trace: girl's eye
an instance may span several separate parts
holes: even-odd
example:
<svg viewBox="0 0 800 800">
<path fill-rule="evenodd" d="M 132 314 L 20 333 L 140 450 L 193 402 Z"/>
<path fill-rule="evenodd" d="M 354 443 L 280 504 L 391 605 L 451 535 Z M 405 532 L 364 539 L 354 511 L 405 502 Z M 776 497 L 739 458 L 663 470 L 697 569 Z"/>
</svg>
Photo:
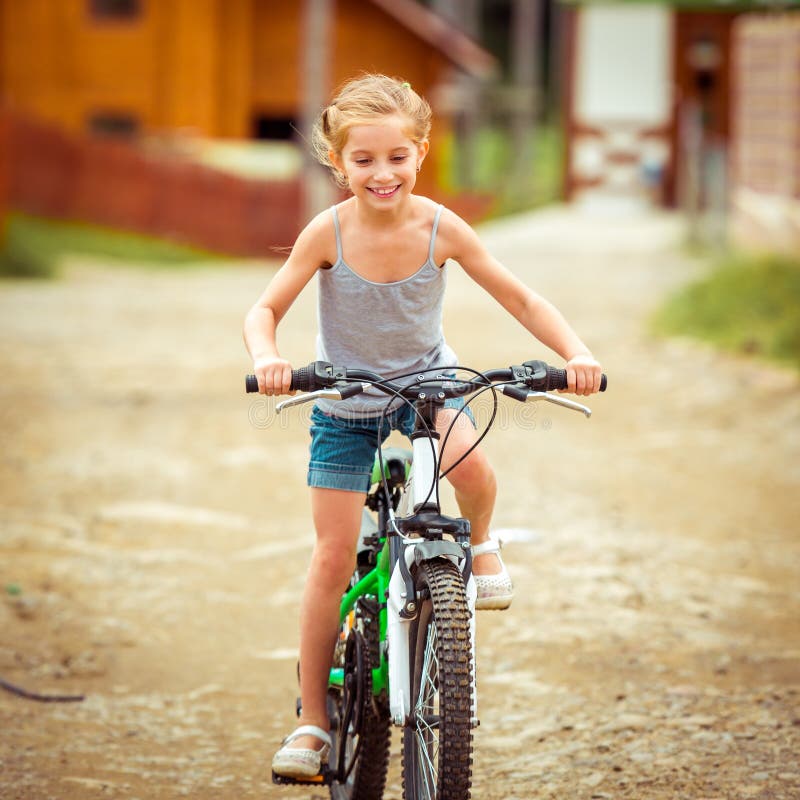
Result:
<svg viewBox="0 0 800 800">
<path fill-rule="evenodd" d="M 407 156 L 403 155 L 397 155 L 399 156 L 395 156 L 391 159 L 395 162 L 402 162 L 406 160 Z"/>
<path fill-rule="evenodd" d="M 355 159 L 355 163 L 360 166 L 364 166 L 370 163 L 370 160 L 365 158 Z"/>
</svg>

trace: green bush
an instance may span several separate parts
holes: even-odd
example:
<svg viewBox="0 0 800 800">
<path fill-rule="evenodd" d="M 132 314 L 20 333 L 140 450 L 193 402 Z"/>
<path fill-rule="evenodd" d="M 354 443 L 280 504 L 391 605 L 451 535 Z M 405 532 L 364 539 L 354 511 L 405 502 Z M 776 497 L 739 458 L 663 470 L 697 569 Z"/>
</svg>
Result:
<svg viewBox="0 0 800 800">
<path fill-rule="evenodd" d="M 800 368 L 800 260 L 786 256 L 769 255 L 760 257 L 733 256 L 719 264 L 708 277 L 686 286 L 668 299 L 653 319 L 656 332 L 670 335 L 691 335 L 711 342 L 725 349 L 758 355 Z"/>
</svg>

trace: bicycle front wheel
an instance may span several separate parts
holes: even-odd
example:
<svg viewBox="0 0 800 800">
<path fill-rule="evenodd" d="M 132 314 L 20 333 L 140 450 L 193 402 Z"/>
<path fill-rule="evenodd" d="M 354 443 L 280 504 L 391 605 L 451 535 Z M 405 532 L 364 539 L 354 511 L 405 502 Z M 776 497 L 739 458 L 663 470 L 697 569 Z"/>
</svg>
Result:
<svg viewBox="0 0 800 800">
<path fill-rule="evenodd" d="M 438 558 L 420 564 L 415 580 L 420 609 L 410 633 L 410 667 L 412 679 L 411 714 L 403 735 L 403 787 L 405 800 L 466 800 L 470 797 L 472 753 L 472 652 L 470 630 L 470 614 L 461 573 L 455 564 L 448 559 Z"/>
</svg>

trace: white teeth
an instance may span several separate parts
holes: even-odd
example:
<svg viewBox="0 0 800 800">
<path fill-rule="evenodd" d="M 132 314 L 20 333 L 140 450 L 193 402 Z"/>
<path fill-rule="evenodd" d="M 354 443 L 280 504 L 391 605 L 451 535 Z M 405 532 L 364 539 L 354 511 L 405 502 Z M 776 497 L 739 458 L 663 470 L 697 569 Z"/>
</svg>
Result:
<svg viewBox="0 0 800 800">
<path fill-rule="evenodd" d="M 393 194 L 398 187 L 396 186 L 389 188 L 374 188 L 370 190 L 380 196 L 387 196 Z"/>
</svg>

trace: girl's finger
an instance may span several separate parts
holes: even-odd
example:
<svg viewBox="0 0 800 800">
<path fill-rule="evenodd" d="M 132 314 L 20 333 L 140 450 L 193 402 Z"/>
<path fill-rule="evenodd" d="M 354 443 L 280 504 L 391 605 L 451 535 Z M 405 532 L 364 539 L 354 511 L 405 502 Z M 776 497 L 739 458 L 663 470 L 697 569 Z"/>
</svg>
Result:
<svg viewBox="0 0 800 800">
<path fill-rule="evenodd" d="M 566 391 L 570 393 L 575 393 L 576 389 L 576 370 L 572 366 L 566 365 L 567 381 L 567 386 Z"/>
<path fill-rule="evenodd" d="M 584 395 L 586 392 L 586 369 L 581 369 L 576 372 L 576 382 L 575 393 L 579 395 Z"/>
</svg>

